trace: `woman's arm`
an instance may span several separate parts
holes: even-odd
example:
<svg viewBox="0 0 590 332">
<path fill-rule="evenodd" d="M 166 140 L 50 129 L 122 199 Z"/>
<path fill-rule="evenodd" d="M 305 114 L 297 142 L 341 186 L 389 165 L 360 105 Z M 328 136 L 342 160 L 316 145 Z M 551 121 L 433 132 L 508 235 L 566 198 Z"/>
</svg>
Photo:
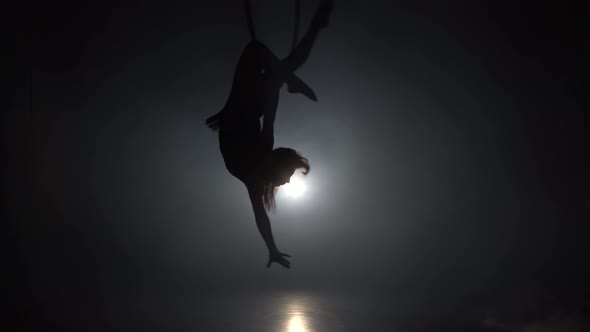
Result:
<svg viewBox="0 0 590 332">
<path fill-rule="evenodd" d="M 279 252 L 274 241 L 269 218 L 263 205 L 262 198 L 262 191 L 256 186 L 251 185 L 247 186 L 249 195 L 251 201 L 255 216 L 257 227 L 263 238 L 269 251 L 269 260 L 267 264 L 268 268 L 272 262 L 276 262 L 287 268 L 290 268 L 290 262 L 284 257 L 290 257 L 289 255 Z"/>
</svg>

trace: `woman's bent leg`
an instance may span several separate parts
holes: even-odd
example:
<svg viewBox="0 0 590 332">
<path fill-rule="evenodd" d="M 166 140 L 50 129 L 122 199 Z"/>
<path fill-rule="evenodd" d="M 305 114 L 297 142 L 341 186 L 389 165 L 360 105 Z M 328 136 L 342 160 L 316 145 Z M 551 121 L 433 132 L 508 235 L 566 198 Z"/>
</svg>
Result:
<svg viewBox="0 0 590 332">
<path fill-rule="evenodd" d="M 332 0 L 325 0 L 320 5 L 315 15 L 307 32 L 292 52 L 286 58 L 281 61 L 281 70 L 291 73 L 297 70 L 308 58 L 312 47 L 321 29 L 327 26 L 328 23 L 328 19 L 332 9 Z"/>
</svg>

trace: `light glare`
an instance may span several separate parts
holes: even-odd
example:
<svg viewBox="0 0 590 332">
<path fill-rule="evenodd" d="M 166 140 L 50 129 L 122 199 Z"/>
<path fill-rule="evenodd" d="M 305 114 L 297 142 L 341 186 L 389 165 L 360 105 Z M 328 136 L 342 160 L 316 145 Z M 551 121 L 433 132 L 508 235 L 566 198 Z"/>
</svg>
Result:
<svg viewBox="0 0 590 332">
<path fill-rule="evenodd" d="M 296 173 L 290 178 L 290 182 L 285 184 L 281 187 L 284 191 L 285 193 L 288 197 L 297 198 L 301 197 L 305 192 L 306 191 L 306 187 L 304 182 L 302 178 L 302 174 L 298 173 Z"/>
</svg>

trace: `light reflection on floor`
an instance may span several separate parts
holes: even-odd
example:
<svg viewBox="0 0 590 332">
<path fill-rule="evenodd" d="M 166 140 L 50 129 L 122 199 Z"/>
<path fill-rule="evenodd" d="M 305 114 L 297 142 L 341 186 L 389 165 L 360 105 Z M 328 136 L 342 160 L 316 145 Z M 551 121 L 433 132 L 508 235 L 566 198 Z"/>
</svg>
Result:
<svg viewBox="0 0 590 332">
<path fill-rule="evenodd" d="M 313 332 L 310 326 L 310 320 L 309 313 L 313 311 L 313 309 L 304 297 L 291 295 L 283 297 L 283 314 L 285 318 L 284 324 L 285 326 L 284 332 Z"/>
<path fill-rule="evenodd" d="M 305 320 L 304 321 L 304 316 L 301 316 L 297 315 L 290 318 L 289 319 L 287 328 L 287 332 L 306 332 L 310 331 L 307 328 Z"/>
</svg>

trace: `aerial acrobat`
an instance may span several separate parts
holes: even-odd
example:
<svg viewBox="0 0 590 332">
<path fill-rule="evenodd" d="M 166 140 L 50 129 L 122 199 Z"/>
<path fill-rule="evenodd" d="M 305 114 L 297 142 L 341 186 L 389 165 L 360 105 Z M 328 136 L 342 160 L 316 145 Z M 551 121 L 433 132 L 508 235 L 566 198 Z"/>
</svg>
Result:
<svg viewBox="0 0 590 332">
<path fill-rule="evenodd" d="M 297 43 L 297 28 L 299 11 L 298 0 L 296 0 L 296 25 L 292 52 L 285 58 L 280 60 L 262 43 L 256 39 L 251 14 L 249 0 L 244 0 L 251 40 L 244 49 L 235 70 L 232 88 L 228 99 L 223 109 L 206 120 L 206 124 L 210 129 L 219 131 L 219 145 L 227 170 L 246 185 L 254 212 L 256 223 L 269 251 L 268 267 L 274 262 L 290 269 L 290 262 L 285 258 L 290 256 L 279 251 L 274 240 L 267 211 L 275 208 L 275 191 L 277 187 L 287 183 L 297 169 L 303 169 L 306 175 L 309 171 L 310 167 L 307 159 L 300 155 L 293 149 L 281 147 L 273 149 L 274 141 L 274 124 L 280 89 L 286 83 L 289 93 L 300 93 L 317 102 L 315 92 L 301 80 L 294 73 L 307 59 L 320 30 L 327 26 L 333 4 L 331 0 L 323 0 L 313 18 L 309 28 L 301 41 Z M 260 117 L 264 117 L 261 129 Z"/>
</svg>

